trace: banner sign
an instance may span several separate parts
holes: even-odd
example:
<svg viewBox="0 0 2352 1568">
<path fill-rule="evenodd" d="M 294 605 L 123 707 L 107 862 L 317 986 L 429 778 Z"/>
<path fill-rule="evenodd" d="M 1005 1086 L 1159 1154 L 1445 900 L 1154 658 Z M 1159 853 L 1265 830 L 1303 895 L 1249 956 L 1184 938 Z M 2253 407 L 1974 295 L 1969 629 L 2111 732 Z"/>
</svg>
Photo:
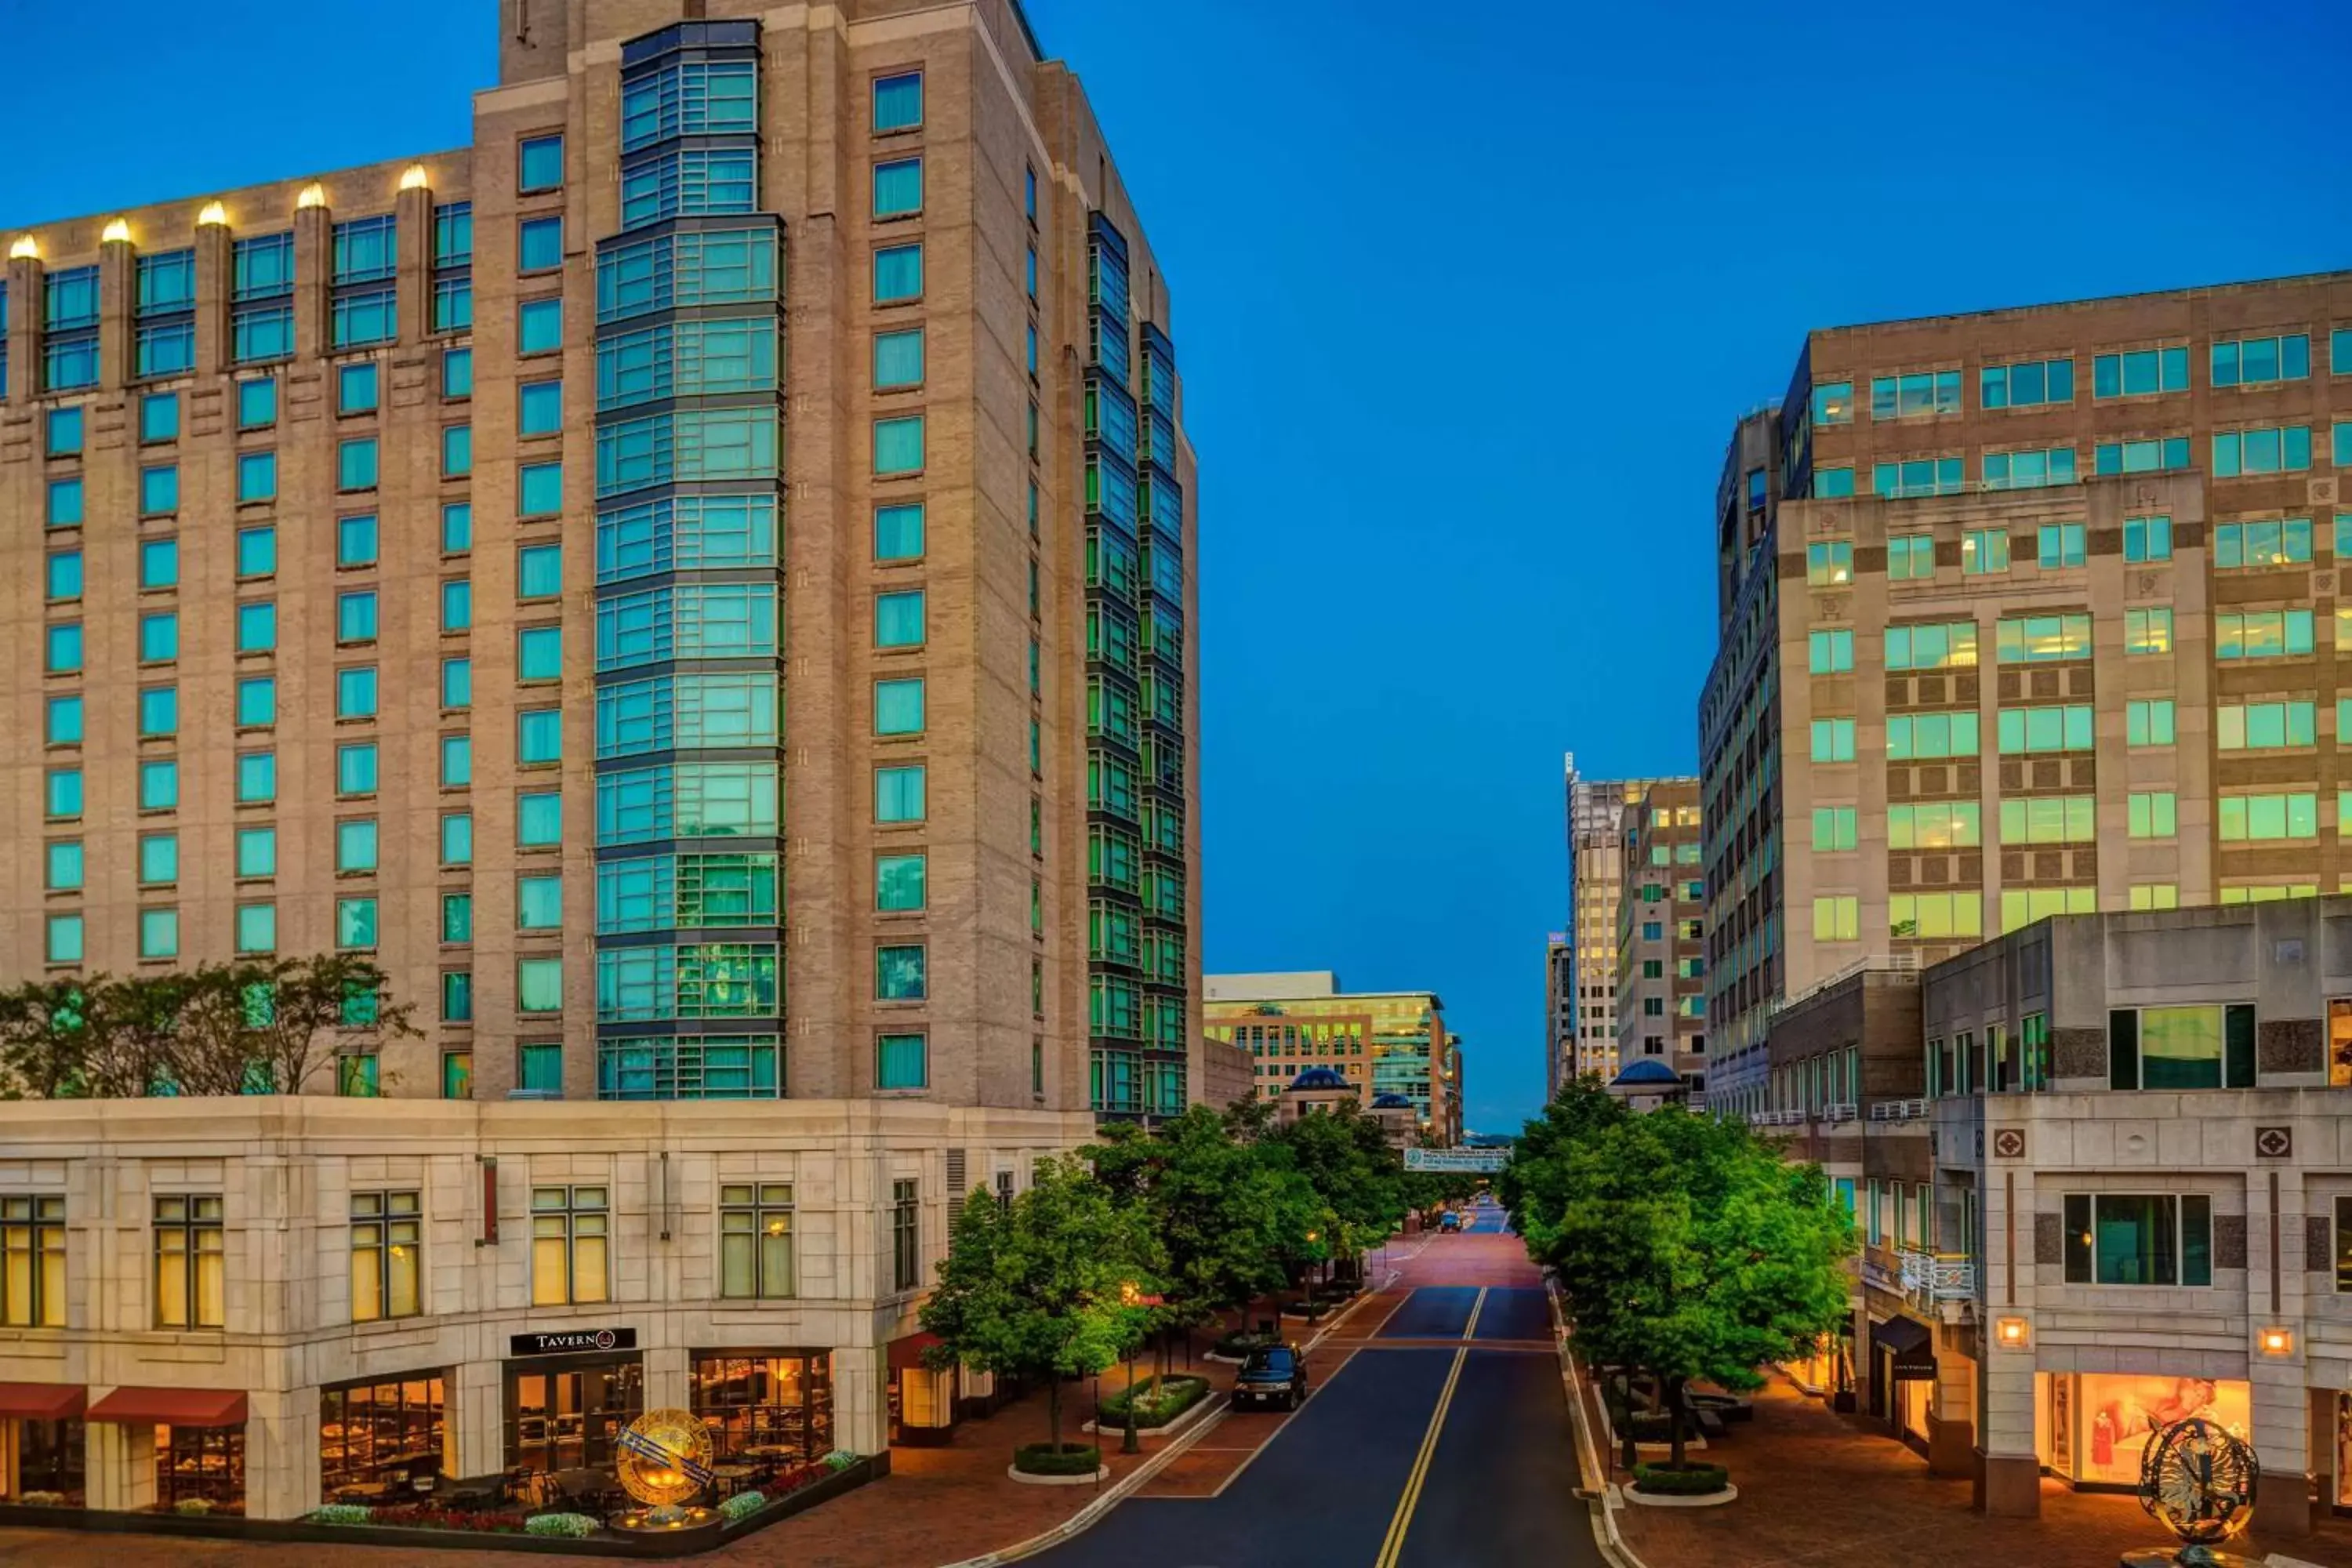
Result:
<svg viewBox="0 0 2352 1568">
<path fill-rule="evenodd" d="M 514 1334 L 510 1338 L 510 1355 L 518 1357 L 549 1354 L 635 1349 L 637 1337 L 635 1328 L 603 1329 Z"/>
<path fill-rule="evenodd" d="M 1510 1150 L 1469 1149 L 1434 1150 L 1411 1148 L 1404 1151 L 1404 1167 L 1412 1171 L 1495 1174 L 1507 1167 L 1510 1160 Z"/>
</svg>

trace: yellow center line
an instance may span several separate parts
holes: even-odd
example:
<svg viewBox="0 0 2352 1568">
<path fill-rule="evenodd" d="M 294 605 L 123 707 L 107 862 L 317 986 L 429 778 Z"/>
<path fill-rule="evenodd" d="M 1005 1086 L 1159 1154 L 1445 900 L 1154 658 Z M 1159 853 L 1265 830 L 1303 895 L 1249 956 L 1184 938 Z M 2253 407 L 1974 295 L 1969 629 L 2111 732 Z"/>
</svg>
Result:
<svg viewBox="0 0 2352 1568">
<path fill-rule="evenodd" d="M 1461 1338 L 1465 1341 L 1475 1338 L 1475 1330 L 1489 1289 L 1482 1287 L 1474 1302 L 1474 1309 L 1467 1321 Z"/>
<path fill-rule="evenodd" d="M 1375 1568 L 1393 1568 L 1400 1557 L 1421 1492 L 1468 1352 L 1466 1346 L 1456 1352 L 1376 1562 Z"/>
</svg>

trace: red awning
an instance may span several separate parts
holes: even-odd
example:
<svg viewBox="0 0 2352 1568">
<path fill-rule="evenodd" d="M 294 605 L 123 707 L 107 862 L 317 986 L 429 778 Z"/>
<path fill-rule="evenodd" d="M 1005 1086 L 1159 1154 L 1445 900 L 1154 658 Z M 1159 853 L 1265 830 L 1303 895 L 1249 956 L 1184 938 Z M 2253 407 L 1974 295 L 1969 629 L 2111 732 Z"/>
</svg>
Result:
<svg viewBox="0 0 2352 1568">
<path fill-rule="evenodd" d="M 30 1383 L 0 1383 L 0 1418 L 37 1420 L 69 1419 L 83 1415 L 87 1396 L 85 1388 L 80 1385 Z"/>
<path fill-rule="evenodd" d="M 889 1342 L 887 1348 L 888 1371 L 897 1372 L 923 1365 L 923 1351 L 942 1342 L 938 1335 L 928 1332 L 919 1332 Z"/>
<path fill-rule="evenodd" d="M 247 1418 L 247 1398 L 244 1392 L 195 1389 L 125 1386 L 116 1388 L 89 1407 L 86 1419 L 131 1424 L 150 1423 L 177 1426 L 215 1427 L 244 1425 Z"/>
</svg>

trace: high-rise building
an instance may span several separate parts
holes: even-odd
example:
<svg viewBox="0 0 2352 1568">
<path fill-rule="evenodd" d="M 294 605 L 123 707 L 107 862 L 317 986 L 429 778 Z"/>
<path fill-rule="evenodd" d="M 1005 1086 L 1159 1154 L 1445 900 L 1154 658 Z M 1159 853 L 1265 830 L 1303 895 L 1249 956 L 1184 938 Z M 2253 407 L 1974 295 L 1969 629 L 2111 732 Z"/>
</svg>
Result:
<svg viewBox="0 0 2352 1568">
<path fill-rule="evenodd" d="M 433 1021 L 425 1040 L 385 1044 L 378 1089 L 401 1095 L 929 1094 L 971 1103 L 1150 1114 L 1181 1106 L 1195 972 L 1188 453 L 1180 430 L 1168 289 L 1073 76 L 1040 57 L 1012 0 L 948 13 L 865 0 L 835 22 L 543 3 L 503 9 L 500 85 L 478 96 L 470 149 L 17 230 L 6 277 L 9 442 L 0 451 L 11 594 L 3 634 L 38 674 L 11 701 L 19 747 L 0 774 L 16 887 L 47 889 L 5 926 L 12 973 L 336 950 L 372 952 Z"/>
<path fill-rule="evenodd" d="M 1431 991 L 1347 992 L 1332 972 L 1280 972 L 1203 976 L 1204 1029 L 1211 1041 L 1229 1041 L 1248 1052 L 1255 1063 L 1259 1099 L 1276 1100 L 1308 1068 L 1328 1068 L 1369 1092 L 1366 1105 L 1385 1095 L 1401 1095 L 1412 1104 L 1418 1131 L 1451 1147 L 1462 1136 L 1461 1062 L 1457 1043 L 1446 1029 L 1441 999 Z"/>
<path fill-rule="evenodd" d="M 1572 1023 L 1567 1049 L 1557 1051 L 1549 1067 L 1554 1092 L 1560 1079 L 1595 1074 L 1613 1078 L 1618 1065 L 1615 995 L 1618 970 L 1617 925 L 1623 869 L 1622 833 L 1627 808 L 1637 805 L 1654 779 L 1592 780 L 1579 773 L 1572 752 L 1564 758 L 1565 807 L 1570 894 L 1570 959 Z"/>
<path fill-rule="evenodd" d="M 2338 492 L 2352 438 L 2352 272 L 1813 331 L 1779 409 L 1741 422 L 1718 489 L 1721 646 L 1700 703 L 1709 892 L 1711 1102 L 1766 1110 L 1765 1022 L 1774 1005 L 1874 957 L 1929 962 L 2046 914 L 2260 900 L 2336 889 L 2347 878 L 2338 839 L 2352 817 L 2336 762 L 2352 711 L 2336 701 L 2352 611 L 2339 608 L 2334 570 L 2352 551 L 2352 508 Z"/>
<path fill-rule="evenodd" d="M 1567 931 L 1549 932 L 1545 948 L 1547 1099 L 1556 1098 L 1563 1082 L 1564 1069 L 1571 1062 L 1575 1027 L 1573 950 Z"/>
<path fill-rule="evenodd" d="M 1675 779 L 1652 784 L 1639 802 L 1623 809 L 1622 880 L 1614 936 L 1619 959 L 1614 981 L 1618 1061 L 1653 1060 L 1672 1069 L 1685 1085 L 1685 1104 L 1703 1105 L 1706 1086 L 1704 907 L 1699 788 L 1696 779 Z"/>
<path fill-rule="evenodd" d="M 862 0 L 782 11 L 735 0 L 518 0 L 496 7 L 499 66 L 465 148 L 0 232 L 0 638 L 22 662 L 0 773 L 0 863 L 18 893 L 0 928 L 6 977 L 152 973 L 198 962 L 342 952 L 379 962 L 422 1036 L 352 1030 L 311 1089 L 371 1103 L 155 1099 L 12 1110 L 0 1193 L 37 1219 L 56 1271 L 0 1361 L 0 1379 L 40 1396 L 0 1412 L 0 1452 L 73 1458 L 94 1507 L 146 1508 L 195 1477 L 219 1506 L 285 1518 L 415 1453 L 453 1476 L 609 1461 L 614 1427 L 648 1405 L 709 1409 L 713 1427 L 871 1451 L 950 1423 L 971 1384 L 921 1366 L 914 1314 L 967 1192 L 1013 1193 L 1102 1116 L 1150 1117 L 1182 1106 L 1198 1014 L 1192 518 L 1168 287 L 1076 77 L 1043 54 L 1016 0 Z M 340 1438 L 389 1418 L 373 1460 Z"/>
</svg>

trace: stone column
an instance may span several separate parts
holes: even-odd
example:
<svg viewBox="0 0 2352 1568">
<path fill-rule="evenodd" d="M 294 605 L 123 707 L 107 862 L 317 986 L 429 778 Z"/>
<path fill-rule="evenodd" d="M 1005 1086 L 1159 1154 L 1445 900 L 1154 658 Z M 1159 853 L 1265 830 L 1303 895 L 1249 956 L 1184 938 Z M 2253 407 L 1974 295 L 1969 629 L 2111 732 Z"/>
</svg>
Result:
<svg viewBox="0 0 2352 1568">
<path fill-rule="evenodd" d="M 451 1405 L 446 1416 L 445 1443 L 449 1447 L 453 1475 L 471 1478 L 503 1469 L 506 1464 L 504 1421 L 503 1363 L 496 1359 L 467 1362 L 457 1369 L 455 1384 L 447 1389 Z"/>
<path fill-rule="evenodd" d="M 133 379 L 135 368 L 132 357 L 132 319 L 135 313 L 137 251 L 129 238 L 103 239 L 100 247 L 100 386 L 108 390 L 119 389 Z"/>
<path fill-rule="evenodd" d="M 644 1352 L 645 1407 L 649 1410 L 659 1408 L 689 1408 L 688 1360 L 687 1349 L 681 1345 L 648 1349 Z"/>
<path fill-rule="evenodd" d="M 5 262 L 8 289 L 8 361 L 10 384 L 5 391 L 13 401 L 24 403 L 38 391 L 41 380 L 40 325 L 45 310 L 45 267 L 38 258 L 13 258 Z"/>
<path fill-rule="evenodd" d="M 90 1509 L 133 1512 L 152 1507 L 156 1500 L 154 1430 L 152 1425 L 94 1421 L 86 1424 L 86 1499 Z"/>
<path fill-rule="evenodd" d="M 331 207 L 322 205 L 299 208 L 293 215 L 295 283 L 292 299 L 294 325 L 294 359 L 303 363 L 327 353 L 331 340 L 331 276 L 333 259 Z"/>
<path fill-rule="evenodd" d="M 1982 1458 L 1981 1508 L 1994 1517 L 2038 1517 L 2040 1495 L 2040 1467 L 2035 1446 L 2034 1352 L 1986 1346 L 1979 1384 L 1983 1394 L 1977 1451 Z"/>
<path fill-rule="evenodd" d="M 832 1356 L 835 1431 L 835 1445 L 865 1455 L 878 1454 L 888 1448 L 887 1347 L 879 1346 L 836 1348 Z"/>
<path fill-rule="evenodd" d="M 1929 1474 L 1955 1478 L 1976 1475 L 1974 1398 L 1978 1370 L 1975 1361 L 1948 1350 L 1938 1350 L 1937 1373 L 1928 1415 Z"/>
<path fill-rule="evenodd" d="M 2255 1498 L 2256 1524 L 2265 1534 L 2306 1537 L 2313 1528 L 2310 1498 L 2312 1437 L 2306 1336 L 2305 1200 L 2299 1171 L 2258 1168 L 2248 1173 L 2245 1265 L 2251 1342 L 2248 1355 L 2252 1441 L 2262 1468 Z M 2265 1341 L 2273 1332 L 2284 1335 L 2284 1345 Z"/>
<path fill-rule="evenodd" d="M 246 1516 L 257 1519 L 293 1519 L 318 1506 L 321 1499 L 319 1454 L 315 1433 L 319 1394 L 314 1387 L 251 1396 L 249 1418 L 246 1426 Z"/>
<path fill-rule="evenodd" d="M 196 309 L 194 327 L 194 370 L 200 384 L 227 369 L 230 359 L 230 297 L 234 289 L 233 233 L 225 222 L 206 223 L 200 220 L 194 233 Z M 183 409 L 184 428 L 190 410 Z"/>
</svg>

